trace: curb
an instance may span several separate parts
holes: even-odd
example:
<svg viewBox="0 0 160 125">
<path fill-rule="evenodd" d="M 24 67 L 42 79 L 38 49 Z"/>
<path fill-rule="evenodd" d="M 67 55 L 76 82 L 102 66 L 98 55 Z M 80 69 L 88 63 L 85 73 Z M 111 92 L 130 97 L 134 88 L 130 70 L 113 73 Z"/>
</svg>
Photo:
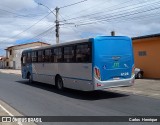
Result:
<svg viewBox="0 0 160 125">
<path fill-rule="evenodd" d="M 8 104 L 1 100 L 0 101 L 0 109 L 1 109 L 6 113 L 4 114 L 8 114 L 7 117 L 12 116 L 25 116 L 23 115 L 16 110 L 12 107 L 8 105 Z M 20 122 L 7 122 L 5 123 L 4 124 L 8 124 L 7 123 L 11 125 L 13 124 L 14 125 L 16 124 L 21 125 L 38 125 L 34 123 L 30 123 L 22 122 L 24 123 Z M 2 123 L 3 125 L 3 121 Z"/>
</svg>

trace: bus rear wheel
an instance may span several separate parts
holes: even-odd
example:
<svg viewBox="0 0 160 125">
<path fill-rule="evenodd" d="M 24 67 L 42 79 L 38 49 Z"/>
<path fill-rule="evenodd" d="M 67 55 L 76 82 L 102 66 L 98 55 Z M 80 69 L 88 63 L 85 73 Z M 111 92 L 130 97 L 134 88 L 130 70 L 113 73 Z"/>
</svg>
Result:
<svg viewBox="0 0 160 125">
<path fill-rule="evenodd" d="M 56 79 L 56 86 L 58 90 L 63 90 L 63 81 L 61 77 L 59 75 Z"/>
</svg>

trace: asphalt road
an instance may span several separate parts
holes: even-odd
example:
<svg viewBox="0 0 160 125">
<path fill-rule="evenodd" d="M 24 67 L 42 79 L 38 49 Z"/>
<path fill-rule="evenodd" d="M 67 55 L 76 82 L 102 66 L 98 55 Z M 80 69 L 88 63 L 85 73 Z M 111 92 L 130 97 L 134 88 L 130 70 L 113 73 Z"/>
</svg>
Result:
<svg viewBox="0 0 160 125">
<path fill-rule="evenodd" d="M 21 77 L 17 75 L 11 74 L 4 74 L 0 73 L 0 100 L 3 100 L 22 114 L 28 116 L 160 116 L 160 100 L 146 97 L 129 94 L 125 94 L 113 92 L 104 91 L 88 92 L 84 92 L 66 89 L 62 92 L 56 90 L 54 86 L 40 83 L 28 84 L 26 80 L 21 79 Z M 85 124 L 83 123 L 41 123 L 44 124 L 59 124 L 57 125 L 66 124 L 70 125 L 81 124 Z M 124 125 L 131 125 L 133 124 L 140 125 L 153 124 L 151 123 L 118 123 Z M 90 125 L 104 124 L 106 125 L 107 123 L 84 123 Z M 113 125 L 117 125 L 117 123 L 109 123 L 107 124 Z M 155 123 L 156 125 L 160 124 L 160 123 Z"/>
</svg>

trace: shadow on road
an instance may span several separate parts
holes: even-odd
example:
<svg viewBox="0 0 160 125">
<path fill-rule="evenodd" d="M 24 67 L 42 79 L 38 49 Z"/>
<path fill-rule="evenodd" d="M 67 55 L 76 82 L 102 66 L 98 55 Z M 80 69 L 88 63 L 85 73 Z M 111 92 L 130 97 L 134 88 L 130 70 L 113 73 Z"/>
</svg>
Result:
<svg viewBox="0 0 160 125">
<path fill-rule="evenodd" d="M 53 85 L 46 84 L 37 82 L 35 82 L 31 84 L 28 83 L 28 81 L 17 81 L 15 82 L 30 86 L 42 89 L 48 91 L 58 94 L 72 98 L 84 100 L 99 100 L 103 99 L 118 98 L 128 96 L 130 95 L 120 93 L 105 91 L 103 91 L 101 90 L 88 92 L 82 91 L 77 90 L 69 89 L 66 88 L 62 91 L 57 90 L 55 86 Z"/>
</svg>

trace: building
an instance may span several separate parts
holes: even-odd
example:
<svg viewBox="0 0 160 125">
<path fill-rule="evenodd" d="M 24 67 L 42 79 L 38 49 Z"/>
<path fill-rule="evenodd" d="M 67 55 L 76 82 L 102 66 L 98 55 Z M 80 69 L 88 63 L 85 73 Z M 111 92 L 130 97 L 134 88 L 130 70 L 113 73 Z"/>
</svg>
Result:
<svg viewBox="0 0 160 125">
<path fill-rule="evenodd" d="M 143 69 L 144 73 L 144 77 L 147 78 L 154 78 L 159 79 L 160 77 L 160 34 L 153 34 L 155 35 L 150 35 L 137 37 L 133 38 L 134 58 L 135 56 L 135 67 L 142 69 Z"/>
<path fill-rule="evenodd" d="M 44 46 L 46 46 L 51 45 L 43 42 L 38 42 L 40 41 L 36 42 L 35 42 L 23 44 L 12 46 L 9 47 L 5 49 L 6 51 L 6 68 L 19 69 L 21 69 L 21 55 L 23 50 L 36 48 Z"/>
<path fill-rule="evenodd" d="M 2 56 L 0 56 L 0 69 L 4 69 L 5 67 L 5 62 L 6 58 Z"/>
</svg>

